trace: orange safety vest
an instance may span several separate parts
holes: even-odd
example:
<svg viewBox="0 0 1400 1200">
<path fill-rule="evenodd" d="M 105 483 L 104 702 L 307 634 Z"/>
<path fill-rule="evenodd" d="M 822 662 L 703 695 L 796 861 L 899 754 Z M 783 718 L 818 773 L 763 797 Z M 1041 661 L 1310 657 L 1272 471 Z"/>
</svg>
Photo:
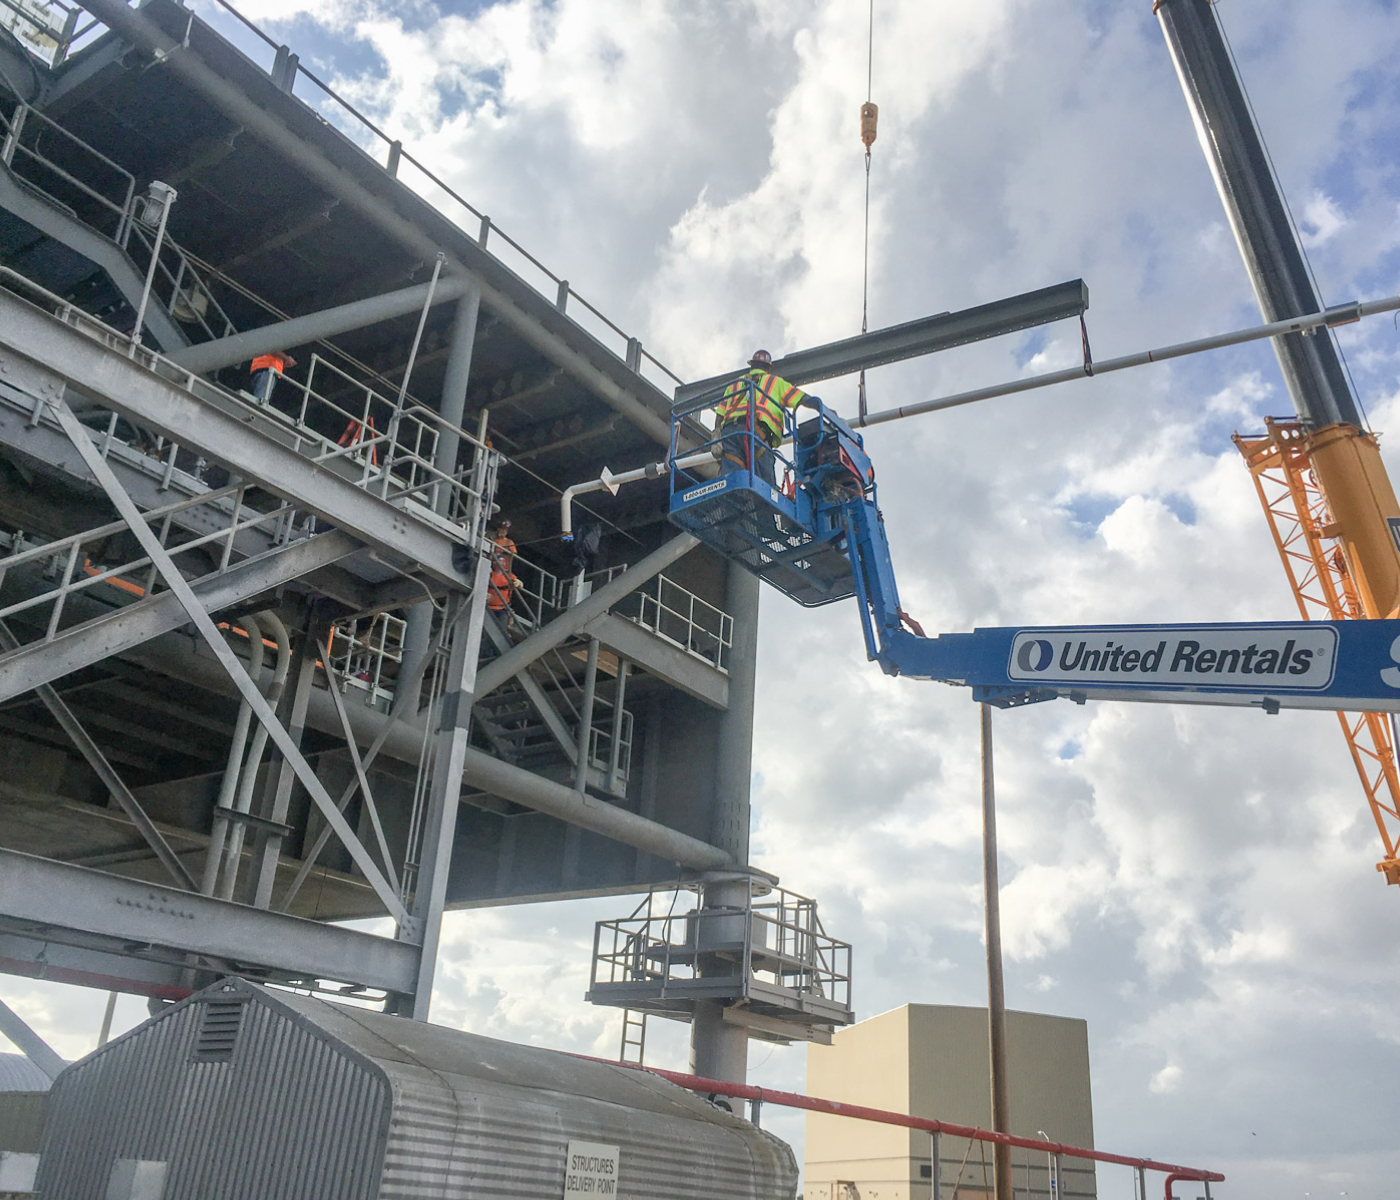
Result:
<svg viewBox="0 0 1400 1200">
<path fill-rule="evenodd" d="M 715 411 L 720 425 L 728 422 L 747 421 L 748 417 L 751 385 L 754 415 L 769 444 L 775 447 L 782 443 L 784 432 L 784 413 L 795 408 L 808 397 L 800 388 L 761 368 L 755 368 L 729 385 Z"/>
<path fill-rule="evenodd" d="M 368 416 L 365 425 L 353 419 L 348 423 L 344 431 L 338 440 L 337 445 L 347 447 L 358 445 L 377 436 L 373 416 Z M 378 460 L 378 444 L 374 443 L 370 448 L 371 464 L 377 466 Z"/>
<path fill-rule="evenodd" d="M 259 356 L 251 361 L 250 373 L 255 373 L 261 370 L 270 369 L 280 374 L 284 373 L 286 366 L 286 358 L 279 354 L 272 353 Z"/>
<path fill-rule="evenodd" d="M 512 597 L 514 588 L 520 581 L 506 571 L 493 569 L 490 575 L 487 604 L 488 609 L 499 612 L 507 608 Z"/>
<path fill-rule="evenodd" d="M 503 570 L 510 571 L 517 551 L 516 543 L 507 535 L 502 534 L 493 539 L 493 543 L 497 548 L 495 554 L 496 560 Z"/>
</svg>

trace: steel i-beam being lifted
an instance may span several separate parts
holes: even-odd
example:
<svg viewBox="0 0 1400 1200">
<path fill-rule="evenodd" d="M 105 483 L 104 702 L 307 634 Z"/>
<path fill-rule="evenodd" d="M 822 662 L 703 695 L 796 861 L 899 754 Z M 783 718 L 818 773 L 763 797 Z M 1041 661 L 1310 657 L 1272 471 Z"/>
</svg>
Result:
<svg viewBox="0 0 1400 1200">
<path fill-rule="evenodd" d="M 278 720 L 205 609 L 92 442 L 88 432 L 61 397 L 48 402 L 57 419 L 89 469 L 183 608 L 279 751 L 289 761 L 327 823 L 334 829 L 355 863 L 388 911 L 401 920 L 408 915 L 404 905 L 326 792 L 317 775 Z"/>
<path fill-rule="evenodd" d="M 913 358 L 1083 315 L 1089 306 L 1088 290 L 1084 280 L 1076 280 L 956 312 L 943 313 L 789 354 L 774 361 L 772 371 L 790 382 L 803 385 Z M 717 388 L 744 373 L 741 369 L 677 388 L 675 401 L 680 404 Z"/>
</svg>

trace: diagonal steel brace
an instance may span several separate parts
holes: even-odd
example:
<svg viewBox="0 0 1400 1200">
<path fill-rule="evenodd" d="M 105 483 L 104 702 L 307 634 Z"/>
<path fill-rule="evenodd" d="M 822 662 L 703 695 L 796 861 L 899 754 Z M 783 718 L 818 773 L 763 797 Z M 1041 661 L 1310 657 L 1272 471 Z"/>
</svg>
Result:
<svg viewBox="0 0 1400 1200">
<path fill-rule="evenodd" d="M 190 891 L 198 891 L 196 883 L 177 855 L 73 712 L 49 684 L 40 684 L 35 691 L 56 721 L 68 735 L 152 849 L 158 859 L 179 886 Z M 18 648 L 19 643 L 4 622 L 0 620 L 0 647 L 8 651 Z"/>
<path fill-rule="evenodd" d="M 353 861 L 390 913 L 401 921 L 409 917 L 406 908 L 337 807 L 303 755 L 279 721 L 202 604 L 90 438 L 66 402 L 61 397 L 48 400 L 56 419 L 89 469 L 185 611 L 279 751 L 291 765 L 324 818 L 348 850 Z"/>
</svg>

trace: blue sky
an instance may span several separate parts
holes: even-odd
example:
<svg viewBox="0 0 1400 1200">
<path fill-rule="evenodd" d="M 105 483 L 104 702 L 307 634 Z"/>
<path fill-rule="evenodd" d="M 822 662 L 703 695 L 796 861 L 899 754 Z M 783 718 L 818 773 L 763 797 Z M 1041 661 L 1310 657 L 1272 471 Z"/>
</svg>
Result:
<svg viewBox="0 0 1400 1200">
<path fill-rule="evenodd" d="M 1226 1169 L 1225 1198 L 1394 1196 L 1400 1040 L 1394 1017 L 1400 896 L 1372 871 L 1380 847 L 1332 717 L 1064 705 L 1008 713 L 997 721 L 1009 1003 L 1089 1019 L 1099 1146 Z M 865 91 L 864 1 L 511 0 L 495 5 L 365 4 L 355 0 L 253 0 L 245 10 L 684 377 L 714 374 L 762 343 L 777 353 L 859 331 L 862 166 L 856 113 Z M 871 323 L 892 323 L 1082 276 L 1091 286 L 1090 332 L 1099 358 L 1255 323 L 1259 317 L 1147 0 L 877 0 L 874 97 L 882 109 L 872 183 Z M 1231 433 L 1290 410 L 1271 351 L 1256 345 L 871 430 L 905 605 L 932 631 L 980 624 L 1288 618 L 1294 609 Z M 774 594 L 763 602 L 755 824 L 755 860 L 821 902 L 828 929 L 856 943 L 856 997 L 863 1016 L 911 1001 L 978 1004 L 982 997 L 974 708 L 955 690 L 886 679 L 864 660 L 852 611 L 797 612 Z M 1400 292 L 1400 27 L 1395 4 L 1378 0 L 1221 0 L 1224 19 L 1327 302 Z M 593 921 L 629 907 L 613 901 L 453 916 L 435 1015 L 484 1033 L 613 1054 L 617 1020 L 581 1002 Z M 1079 331 L 1069 326 L 872 373 L 873 408 L 959 391 L 1075 361 Z M 1400 426 L 1400 333 L 1382 317 L 1342 331 L 1357 388 L 1377 430 Z M 35 991 L 14 1000 L 77 1053 L 80 1001 Z M 754 1049 L 756 1079 L 801 1089 L 803 1051 Z M 683 1066 L 684 1030 L 653 1039 L 658 1065 Z M 773 1113 L 772 1126 L 801 1147 L 801 1123 Z M 853 382 L 837 381 L 823 395 L 852 408 Z M 1127 1195 L 1128 1181 L 1104 1175 L 1104 1194 Z M 205 0 L 196 9 L 238 32 Z"/>
</svg>

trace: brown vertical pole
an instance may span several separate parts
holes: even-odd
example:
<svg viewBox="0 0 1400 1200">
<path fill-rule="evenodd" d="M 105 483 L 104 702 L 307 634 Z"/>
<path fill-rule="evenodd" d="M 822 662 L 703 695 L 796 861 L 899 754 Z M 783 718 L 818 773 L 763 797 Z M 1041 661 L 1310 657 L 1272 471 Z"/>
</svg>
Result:
<svg viewBox="0 0 1400 1200">
<path fill-rule="evenodd" d="M 992 708 L 983 702 L 980 707 L 986 945 L 988 974 L 990 1067 L 992 1127 L 995 1132 L 1009 1133 L 1009 1098 L 1007 1074 L 1005 1004 L 1002 966 L 992 732 Z M 994 1145 L 995 1200 L 1012 1200 L 1012 1184 L 1010 1146 Z"/>
</svg>

